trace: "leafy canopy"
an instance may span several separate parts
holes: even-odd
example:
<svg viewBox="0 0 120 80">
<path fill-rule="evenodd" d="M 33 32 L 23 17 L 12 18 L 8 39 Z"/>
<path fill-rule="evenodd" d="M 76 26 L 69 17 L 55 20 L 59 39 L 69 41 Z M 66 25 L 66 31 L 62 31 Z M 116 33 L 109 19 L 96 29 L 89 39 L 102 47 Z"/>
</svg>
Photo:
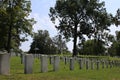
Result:
<svg viewBox="0 0 120 80">
<path fill-rule="evenodd" d="M 51 39 L 47 30 L 42 31 L 44 30 L 39 30 L 38 33 L 34 33 L 34 36 L 33 41 L 30 48 L 29 52 L 31 53 L 44 54 L 56 54 L 57 53 L 57 49 L 53 43 L 52 39 Z"/>
<path fill-rule="evenodd" d="M 55 23 L 57 19 L 58 21 L 59 19 L 59 25 L 55 27 L 59 30 L 60 33 L 64 35 L 66 39 L 73 38 L 73 56 L 76 56 L 77 54 L 77 49 L 76 44 L 77 46 L 77 42 L 78 36 L 80 41 L 80 42 L 85 40 L 84 35 L 86 35 L 90 38 L 92 34 L 97 35 L 97 33 L 102 32 L 104 30 L 108 30 L 108 26 L 112 25 L 110 24 L 112 15 L 107 13 L 105 7 L 104 8 L 105 4 L 104 2 L 99 2 L 99 0 L 57 0 L 55 6 L 50 8 L 50 12 L 49 16 L 50 16 L 52 22 Z"/>
<path fill-rule="evenodd" d="M 8 45 L 8 41 L 10 41 L 11 45 L 10 44 L 10 49 L 18 49 L 20 45 L 20 44 L 21 41 L 25 41 L 27 39 L 25 38 L 27 35 L 31 35 L 32 33 L 32 26 L 35 22 L 33 18 L 28 18 L 30 14 L 31 10 L 31 2 L 27 0 L 4 0 L 0 1 L 0 42 L 1 46 L 0 44 L 0 49 L 6 49 L 7 51 Z M 10 29 L 11 26 L 11 31 Z M 10 35 L 12 36 L 7 36 Z"/>
</svg>

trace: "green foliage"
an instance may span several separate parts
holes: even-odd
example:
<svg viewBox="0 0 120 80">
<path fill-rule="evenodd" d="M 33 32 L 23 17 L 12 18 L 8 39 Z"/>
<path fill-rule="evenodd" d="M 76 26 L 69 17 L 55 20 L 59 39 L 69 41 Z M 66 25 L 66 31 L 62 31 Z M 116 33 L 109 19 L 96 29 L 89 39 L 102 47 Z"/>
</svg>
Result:
<svg viewBox="0 0 120 80">
<path fill-rule="evenodd" d="M 47 54 L 61 54 L 65 52 L 65 54 L 68 50 L 67 49 L 66 43 L 62 38 L 62 36 L 58 35 L 52 38 L 49 36 L 49 32 L 46 30 L 39 30 L 38 33 L 34 33 L 34 37 L 33 41 L 31 45 L 31 47 L 29 51 L 30 53 L 34 53 Z"/>
<path fill-rule="evenodd" d="M 68 50 L 66 43 L 66 42 L 62 37 L 62 35 L 58 35 L 54 37 L 53 36 L 52 42 L 53 40 L 54 45 L 57 47 L 58 51 L 59 54 L 66 53 Z"/>
<path fill-rule="evenodd" d="M 84 42 L 82 46 L 79 50 L 79 53 L 83 55 L 104 55 L 105 53 L 105 49 L 106 51 L 104 44 L 105 43 L 99 40 L 100 41 L 98 41 L 94 39 L 92 40 L 88 40 Z"/>
<path fill-rule="evenodd" d="M 105 3 L 103 2 L 99 2 L 99 0 L 57 0 L 56 3 L 55 7 L 51 7 L 50 9 L 50 13 L 49 15 L 51 19 L 51 22 L 52 20 L 54 24 L 56 20 L 59 20 L 59 25 L 55 27 L 59 30 L 60 33 L 64 35 L 66 39 L 73 38 L 73 43 L 74 41 L 73 48 L 73 56 L 76 56 L 77 54 L 77 38 L 79 37 L 80 42 L 85 39 L 84 36 L 85 35 L 86 35 L 90 38 L 93 33 L 94 37 L 98 39 L 99 38 L 101 39 L 102 32 L 105 32 L 103 31 L 108 30 L 108 26 L 112 25 L 111 24 L 112 15 L 107 13 L 105 7 L 104 9 Z"/>
<path fill-rule="evenodd" d="M 31 2 L 27 0 L 3 0 L 1 1 L 0 2 L 0 7 L 1 5 L 0 10 L 0 42 L 1 46 L 0 44 L 0 49 L 4 49 L 8 50 L 8 48 L 9 46 L 11 50 L 12 49 L 16 48 L 18 49 L 20 45 L 21 40 L 22 41 L 23 41 L 27 40 L 24 38 L 28 35 L 31 35 L 32 33 L 32 26 L 35 22 L 34 19 L 32 19 L 28 18 L 29 15 L 31 11 Z M 10 44 L 10 46 L 8 45 Z M 9 41 L 9 44 L 8 43 Z"/>
<path fill-rule="evenodd" d="M 109 49 L 108 47 L 108 51 L 111 56 L 120 56 L 120 31 L 116 31 L 116 35 L 115 38 L 112 43 L 110 47 Z"/>
<path fill-rule="evenodd" d="M 114 18 L 113 17 L 113 22 L 116 26 L 120 25 L 120 9 L 119 9 L 115 12 L 117 12 Z"/>
<path fill-rule="evenodd" d="M 47 30 L 42 31 L 44 30 L 39 30 L 37 34 L 36 32 L 34 35 L 33 43 L 32 41 L 31 47 L 29 52 L 31 53 L 35 53 L 46 54 L 56 54 L 57 52 L 57 48 L 53 43 L 52 39 L 51 39 Z M 37 50 L 36 51 L 36 49 L 37 49 Z"/>
</svg>

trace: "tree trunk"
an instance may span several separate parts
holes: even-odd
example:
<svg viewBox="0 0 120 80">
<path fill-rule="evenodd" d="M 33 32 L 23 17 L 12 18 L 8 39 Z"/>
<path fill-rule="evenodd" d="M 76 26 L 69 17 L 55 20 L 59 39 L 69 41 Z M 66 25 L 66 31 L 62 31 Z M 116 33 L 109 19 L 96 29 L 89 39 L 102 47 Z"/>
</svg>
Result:
<svg viewBox="0 0 120 80">
<path fill-rule="evenodd" d="M 10 53 L 11 45 L 11 34 L 12 26 L 10 22 L 10 24 L 8 34 L 8 39 L 7 48 L 7 52 Z"/>
<path fill-rule="evenodd" d="M 8 35 L 7 48 L 7 52 L 10 53 L 11 51 L 10 52 L 11 46 L 11 39 L 12 35 L 11 37 L 12 31 L 12 4 L 9 5 L 11 9 L 10 12 L 10 20 L 9 18 L 10 23 L 9 24 Z"/>
<path fill-rule="evenodd" d="M 75 56 L 77 56 L 77 45 L 76 47 L 77 41 L 77 25 L 75 25 L 74 32 L 74 37 L 73 44 L 74 42 L 73 47 L 73 56 L 72 54 L 73 58 Z"/>
</svg>

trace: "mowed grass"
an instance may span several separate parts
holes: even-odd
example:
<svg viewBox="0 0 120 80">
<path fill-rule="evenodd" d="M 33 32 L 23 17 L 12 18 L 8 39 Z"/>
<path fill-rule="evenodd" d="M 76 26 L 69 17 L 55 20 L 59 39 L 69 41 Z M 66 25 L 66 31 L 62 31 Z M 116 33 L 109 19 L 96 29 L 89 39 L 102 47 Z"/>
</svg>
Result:
<svg viewBox="0 0 120 80">
<path fill-rule="evenodd" d="M 10 61 L 11 62 L 11 66 L 10 75 L 0 75 L 0 80 L 120 80 L 120 68 L 118 67 L 110 68 L 106 68 L 104 69 L 100 68 L 99 70 L 95 69 L 94 70 L 88 69 L 87 71 L 84 67 L 81 71 L 79 68 L 79 66 L 76 61 L 75 65 L 75 69 L 72 71 L 69 70 L 69 64 L 67 64 L 65 65 L 61 60 L 60 64 L 60 68 L 59 71 L 54 72 L 53 69 L 52 64 L 48 64 L 48 72 L 44 73 L 41 73 L 40 70 L 40 61 L 39 59 L 35 59 L 34 61 L 34 65 L 33 74 L 24 74 L 24 67 L 22 63 L 21 65 L 21 61 L 19 57 L 12 57 Z"/>
</svg>

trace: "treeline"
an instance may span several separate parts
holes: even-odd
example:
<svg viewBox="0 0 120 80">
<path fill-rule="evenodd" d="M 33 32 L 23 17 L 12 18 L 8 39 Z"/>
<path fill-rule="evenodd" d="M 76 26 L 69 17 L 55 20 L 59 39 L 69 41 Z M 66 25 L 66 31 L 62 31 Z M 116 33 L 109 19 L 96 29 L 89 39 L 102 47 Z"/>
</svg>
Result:
<svg viewBox="0 0 120 80">
<path fill-rule="evenodd" d="M 34 36 L 33 41 L 30 48 L 29 53 L 38 54 L 49 54 L 47 55 L 52 54 L 59 54 L 68 53 L 69 52 L 67 46 L 66 47 L 66 42 L 60 34 L 59 36 L 59 34 L 52 38 L 50 36 L 48 31 L 46 30 L 39 30 L 38 33 L 34 33 Z"/>
<path fill-rule="evenodd" d="M 80 55 L 96 55 L 109 56 L 107 55 L 112 56 L 120 56 L 120 31 L 116 31 L 116 35 L 115 36 L 113 35 L 109 35 L 106 39 L 108 40 L 104 41 L 95 39 L 89 39 L 84 41 L 80 44 L 77 45 L 77 53 Z M 34 33 L 34 36 L 33 41 L 30 48 L 29 53 L 38 54 L 62 54 L 71 53 L 68 51 L 68 47 L 66 45 L 67 41 L 64 39 L 63 39 L 62 35 L 59 34 L 54 37 L 51 38 L 48 31 L 46 30 L 39 30 L 38 33 Z M 106 35 L 108 35 L 107 33 Z"/>
<path fill-rule="evenodd" d="M 1 0 L 0 3 L 0 50 L 6 50 L 10 54 L 11 50 L 18 51 L 22 51 L 18 48 L 21 44 L 21 42 L 27 41 L 26 37 L 30 34 L 33 38 L 33 43 L 31 45 L 30 53 L 52 54 L 59 53 L 63 53 L 67 51 L 68 51 L 66 45 L 66 41 L 70 41 L 71 37 L 73 40 L 73 56 L 77 56 L 78 54 L 97 55 L 104 55 L 119 56 L 120 39 L 119 40 L 120 35 L 120 31 L 116 31 L 116 35 L 114 36 L 110 34 L 110 26 L 112 25 L 119 26 L 120 24 L 120 9 L 117 10 L 115 16 L 114 16 L 110 13 L 108 13 L 105 7 L 105 2 L 97 0 L 56 0 L 56 2 L 55 6 L 50 8 L 50 11 L 49 16 L 52 22 L 55 23 L 57 19 L 58 22 L 59 20 L 59 24 L 54 27 L 58 30 L 59 35 L 53 38 L 50 37 L 49 32 L 45 30 L 46 31 L 39 30 L 37 34 L 32 32 L 33 26 L 35 23 L 34 19 L 28 17 L 31 11 L 31 1 L 27 0 Z"/>
<path fill-rule="evenodd" d="M 106 37 L 110 40 L 106 41 L 98 40 L 94 39 L 90 39 L 86 41 L 83 42 L 79 47 L 79 44 L 77 49 L 79 54 L 82 55 L 103 55 L 107 56 L 105 55 L 114 56 L 120 56 L 120 31 L 116 31 L 116 35 L 115 36 L 113 35 L 108 36 L 110 37 Z"/>
</svg>

